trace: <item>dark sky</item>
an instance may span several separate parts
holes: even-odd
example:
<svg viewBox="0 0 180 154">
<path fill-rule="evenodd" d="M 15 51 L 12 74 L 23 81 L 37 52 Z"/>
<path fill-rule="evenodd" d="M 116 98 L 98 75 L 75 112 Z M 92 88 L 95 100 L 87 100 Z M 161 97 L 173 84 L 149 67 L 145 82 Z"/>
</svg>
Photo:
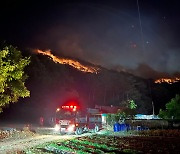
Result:
<svg viewBox="0 0 180 154">
<path fill-rule="evenodd" d="M 158 72 L 172 73 L 180 72 L 180 7 L 180 0 L 139 0 L 140 20 L 139 19 L 137 0 L 107 0 L 109 1 L 101 0 L 84 0 L 80 1 L 76 0 L 67 0 L 51 1 L 47 2 L 43 1 L 28 1 L 8 0 L 5 2 L 0 2 L 0 42 L 4 41 L 22 48 L 30 48 L 51 49 L 55 55 L 63 55 L 78 58 L 110 68 L 134 70 L 135 73 L 147 77 L 157 77 Z M 159 74 L 164 75 L 164 73 L 160 73 Z"/>
</svg>

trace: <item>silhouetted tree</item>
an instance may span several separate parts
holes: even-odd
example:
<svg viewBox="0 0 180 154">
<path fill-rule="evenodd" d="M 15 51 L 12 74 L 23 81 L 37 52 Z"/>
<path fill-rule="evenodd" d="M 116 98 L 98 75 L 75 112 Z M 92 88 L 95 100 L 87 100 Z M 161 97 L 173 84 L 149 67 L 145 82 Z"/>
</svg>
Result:
<svg viewBox="0 0 180 154">
<path fill-rule="evenodd" d="M 13 103 L 18 101 L 19 97 L 26 97 L 30 96 L 30 91 L 28 90 L 27 89 L 25 85 L 25 80 L 27 77 L 27 76 L 24 72 L 24 68 L 30 63 L 30 59 L 29 57 L 25 57 L 23 58 L 20 51 L 16 48 L 12 46 L 7 46 L 1 50 L 0 51 L 0 112 L 2 112 L 2 108 L 6 107 L 11 101 Z"/>
<path fill-rule="evenodd" d="M 171 101 L 166 104 L 166 109 L 164 110 L 160 109 L 159 113 L 159 117 L 163 118 L 164 119 L 180 119 L 180 95 L 176 95 L 175 98 L 172 98 Z"/>
</svg>

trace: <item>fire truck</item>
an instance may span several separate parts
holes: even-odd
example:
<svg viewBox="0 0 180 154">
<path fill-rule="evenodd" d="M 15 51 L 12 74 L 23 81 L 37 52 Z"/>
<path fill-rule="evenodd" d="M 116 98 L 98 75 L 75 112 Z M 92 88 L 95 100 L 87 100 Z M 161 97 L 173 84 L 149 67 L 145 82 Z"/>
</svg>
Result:
<svg viewBox="0 0 180 154">
<path fill-rule="evenodd" d="M 85 110 L 80 109 L 80 107 L 76 105 L 72 104 L 68 104 L 70 105 L 64 105 L 56 109 L 56 118 L 55 116 L 56 122 L 55 127 L 55 131 L 60 133 L 73 134 L 79 135 L 85 132 L 91 131 L 96 132 L 98 132 L 102 127 L 102 117 L 100 111 L 97 109 L 90 108 L 86 108 Z"/>
</svg>

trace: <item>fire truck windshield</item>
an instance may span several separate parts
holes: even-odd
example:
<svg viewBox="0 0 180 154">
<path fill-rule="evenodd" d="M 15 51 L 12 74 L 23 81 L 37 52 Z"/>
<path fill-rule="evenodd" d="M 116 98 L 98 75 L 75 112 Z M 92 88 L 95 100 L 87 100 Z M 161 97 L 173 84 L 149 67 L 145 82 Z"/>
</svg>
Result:
<svg viewBox="0 0 180 154">
<path fill-rule="evenodd" d="M 75 118 L 75 113 L 73 112 L 62 109 L 61 111 L 60 109 L 60 111 L 56 113 L 56 118 L 60 120 L 70 120 L 74 118 Z"/>
</svg>

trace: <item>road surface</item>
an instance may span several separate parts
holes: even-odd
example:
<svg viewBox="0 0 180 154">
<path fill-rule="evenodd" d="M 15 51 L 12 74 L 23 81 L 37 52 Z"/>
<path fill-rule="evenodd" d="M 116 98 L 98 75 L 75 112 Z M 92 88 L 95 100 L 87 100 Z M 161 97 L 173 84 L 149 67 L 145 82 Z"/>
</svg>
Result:
<svg viewBox="0 0 180 154">
<path fill-rule="evenodd" d="M 76 135 L 62 135 L 55 133 L 53 128 L 49 128 L 43 127 L 32 126 L 30 130 L 33 130 L 33 132 L 19 131 L 18 130 L 23 130 L 24 126 L 24 124 L 1 124 L 0 126 L 0 130 L 8 130 L 11 128 L 13 128 L 17 130 L 17 131 L 15 131 L 14 135 L 8 137 L 3 139 L 0 139 L 0 154 L 15 154 L 19 153 L 20 154 L 23 150 L 39 145 L 44 143 L 53 141 L 57 140 L 61 140 L 70 139 L 77 137 Z M 86 133 L 84 134 L 78 136 L 83 136 L 92 135 L 92 133 Z M 34 133 L 35 132 L 37 133 Z"/>
<path fill-rule="evenodd" d="M 21 151 L 32 147 L 35 146 L 48 142 L 52 141 L 59 140 L 71 139 L 76 137 L 78 136 L 72 135 L 35 135 L 35 136 L 22 139 L 10 139 L 0 140 L 0 154 L 10 154 L 17 153 Z M 82 134 L 84 135 L 88 135 L 88 133 L 86 134 Z"/>
</svg>

